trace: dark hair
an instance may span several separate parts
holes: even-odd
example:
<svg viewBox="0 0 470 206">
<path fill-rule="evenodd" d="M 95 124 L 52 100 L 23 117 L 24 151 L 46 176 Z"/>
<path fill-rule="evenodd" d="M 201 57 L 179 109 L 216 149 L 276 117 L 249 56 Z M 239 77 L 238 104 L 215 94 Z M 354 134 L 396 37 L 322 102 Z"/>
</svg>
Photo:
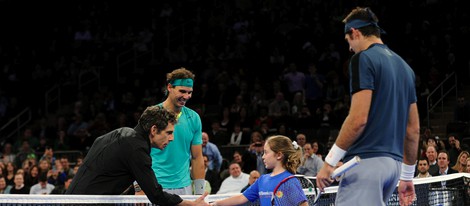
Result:
<svg viewBox="0 0 470 206">
<path fill-rule="evenodd" d="M 183 67 L 176 69 L 166 75 L 167 83 L 171 83 L 173 80 L 178 79 L 184 79 L 189 78 L 194 80 L 195 76 L 192 72 Z"/>
<path fill-rule="evenodd" d="M 377 17 L 372 11 L 369 7 L 357 7 L 351 11 L 343 20 L 343 23 L 347 23 L 351 21 L 356 19 L 361 20 L 368 22 L 374 23 L 376 25 L 370 25 L 359 28 L 355 28 L 357 29 L 365 36 L 375 36 L 380 37 L 381 33 L 381 29 L 377 25 L 378 21 L 379 21 Z M 345 33 L 349 33 L 352 31 L 349 31 Z"/>
<path fill-rule="evenodd" d="M 38 181 L 41 182 L 46 182 L 47 180 L 47 173 L 45 172 L 41 172 L 38 177 Z"/>
<path fill-rule="evenodd" d="M 178 123 L 177 122 L 176 115 L 172 112 L 167 110 L 160 106 L 150 106 L 146 108 L 146 109 L 142 114 L 138 122 L 142 127 L 145 131 L 149 131 L 152 126 L 155 125 L 159 131 L 163 130 L 167 127 L 169 123 L 174 124 Z"/>
<path fill-rule="evenodd" d="M 441 150 L 436 154 L 439 155 L 441 153 L 445 153 L 447 157 L 447 160 L 450 161 L 449 157 L 449 153 L 445 150 Z M 438 157 L 437 156 L 437 158 L 438 158 Z"/>
<path fill-rule="evenodd" d="M 418 162 L 421 161 L 425 160 L 429 166 L 429 160 L 427 158 L 423 157 L 421 157 Z"/>
</svg>

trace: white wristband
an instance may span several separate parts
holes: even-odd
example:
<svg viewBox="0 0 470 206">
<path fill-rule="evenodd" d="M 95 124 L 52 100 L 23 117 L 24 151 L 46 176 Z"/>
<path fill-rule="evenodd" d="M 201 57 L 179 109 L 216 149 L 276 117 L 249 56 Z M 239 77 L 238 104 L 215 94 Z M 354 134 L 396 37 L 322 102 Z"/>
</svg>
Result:
<svg viewBox="0 0 470 206">
<path fill-rule="evenodd" d="M 133 183 L 135 192 L 139 192 L 142 191 L 142 190 L 138 183 L 136 182 L 138 181 L 134 181 Z"/>
<path fill-rule="evenodd" d="M 205 188 L 205 179 L 196 179 L 193 181 L 194 185 L 194 191 L 195 195 L 200 195 L 204 194 Z"/>
<path fill-rule="evenodd" d="M 346 152 L 346 151 L 340 148 L 335 144 L 334 144 L 328 154 L 325 159 L 325 162 L 334 167 L 336 166 L 339 161 L 343 158 Z"/>
<path fill-rule="evenodd" d="M 413 179 L 416 165 L 408 165 L 404 163 L 402 163 L 401 167 L 401 171 L 400 180 L 411 181 Z"/>
</svg>

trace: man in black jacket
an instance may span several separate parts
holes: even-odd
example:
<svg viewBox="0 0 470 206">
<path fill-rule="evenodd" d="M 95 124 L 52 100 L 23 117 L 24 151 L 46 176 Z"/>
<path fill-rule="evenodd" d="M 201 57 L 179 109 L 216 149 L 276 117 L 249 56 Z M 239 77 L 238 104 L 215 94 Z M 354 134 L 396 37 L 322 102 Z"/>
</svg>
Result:
<svg viewBox="0 0 470 206">
<path fill-rule="evenodd" d="M 177 122 L 175 114 L 164 109 L 158 106 L 149 106 L 143 113 L 134 129 L 125 127 L 117 129 L 97 138 L 88 153 L 73 180 L 66 194 L 112 195 L 118 195 L 122 193 L 136 180 L 151 202 L 160 205 L 208 205 L 204 200 L 206 193 L 194 201 L 182 200 L 180 196 L 167 193 L 162 190 L 162 186 L 159 184 L 151 167 L 150 147 L 154 147 L 162 150 L 174 139 L 173 134 L 174 126 Z"/>
</svg>

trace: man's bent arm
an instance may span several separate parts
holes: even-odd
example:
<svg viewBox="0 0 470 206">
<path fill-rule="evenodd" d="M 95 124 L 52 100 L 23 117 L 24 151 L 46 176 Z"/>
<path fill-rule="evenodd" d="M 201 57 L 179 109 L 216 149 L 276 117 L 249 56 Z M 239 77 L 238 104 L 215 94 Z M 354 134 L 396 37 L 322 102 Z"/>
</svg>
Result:
<svg viewBox="0 0 470 206">
<path fill-rule="evenodd" d="M 357 139 L 363 132 L 368 120 L 368 116 L 369 114 L 373 90 L 362 90 L 352 95 L 351 105 L 349 113 L 344 122 L 341 128 L 340 132 L 336 141 L 336 145 L 342 149 L 347 150 Z"/>
<path fill-rule="evenodd" d="M 403 163 L 407 164 L 408 165 L 413 165 L 416 163 L 417 157 L 417 153 L 419 141 L 420 129 L 419 116 L 417 107 L 416 103 L 414 103 L 410 105 L 410 107 L 409 114 L 406 133 L 404 144 L 404 152 Z"/>
</svg>

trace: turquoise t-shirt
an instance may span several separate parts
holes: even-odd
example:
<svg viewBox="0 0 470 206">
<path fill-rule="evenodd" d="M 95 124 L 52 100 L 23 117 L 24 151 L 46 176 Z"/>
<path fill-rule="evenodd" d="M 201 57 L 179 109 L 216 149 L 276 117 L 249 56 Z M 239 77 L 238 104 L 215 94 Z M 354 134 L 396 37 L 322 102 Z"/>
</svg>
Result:
<svg viewBox="0 0 470 206">
<path fill-rule="evenodd" d="M 168 144 L 166 148 L 162 150 L 155 148 L 151 148 L 152 168 L 154 171 L 158 181 L 165 189 L 176 189 L 185 187 L 191 185 L 190 167 L 191 151 L 191 145 L 202 145 L 202 126 L 200 117 L 195 111 L 184 106 L 181 111 L 181 115 L 178 119 L 178 122 L 175 126 L 174 133 L 174 140 Z"/>
</svg>

